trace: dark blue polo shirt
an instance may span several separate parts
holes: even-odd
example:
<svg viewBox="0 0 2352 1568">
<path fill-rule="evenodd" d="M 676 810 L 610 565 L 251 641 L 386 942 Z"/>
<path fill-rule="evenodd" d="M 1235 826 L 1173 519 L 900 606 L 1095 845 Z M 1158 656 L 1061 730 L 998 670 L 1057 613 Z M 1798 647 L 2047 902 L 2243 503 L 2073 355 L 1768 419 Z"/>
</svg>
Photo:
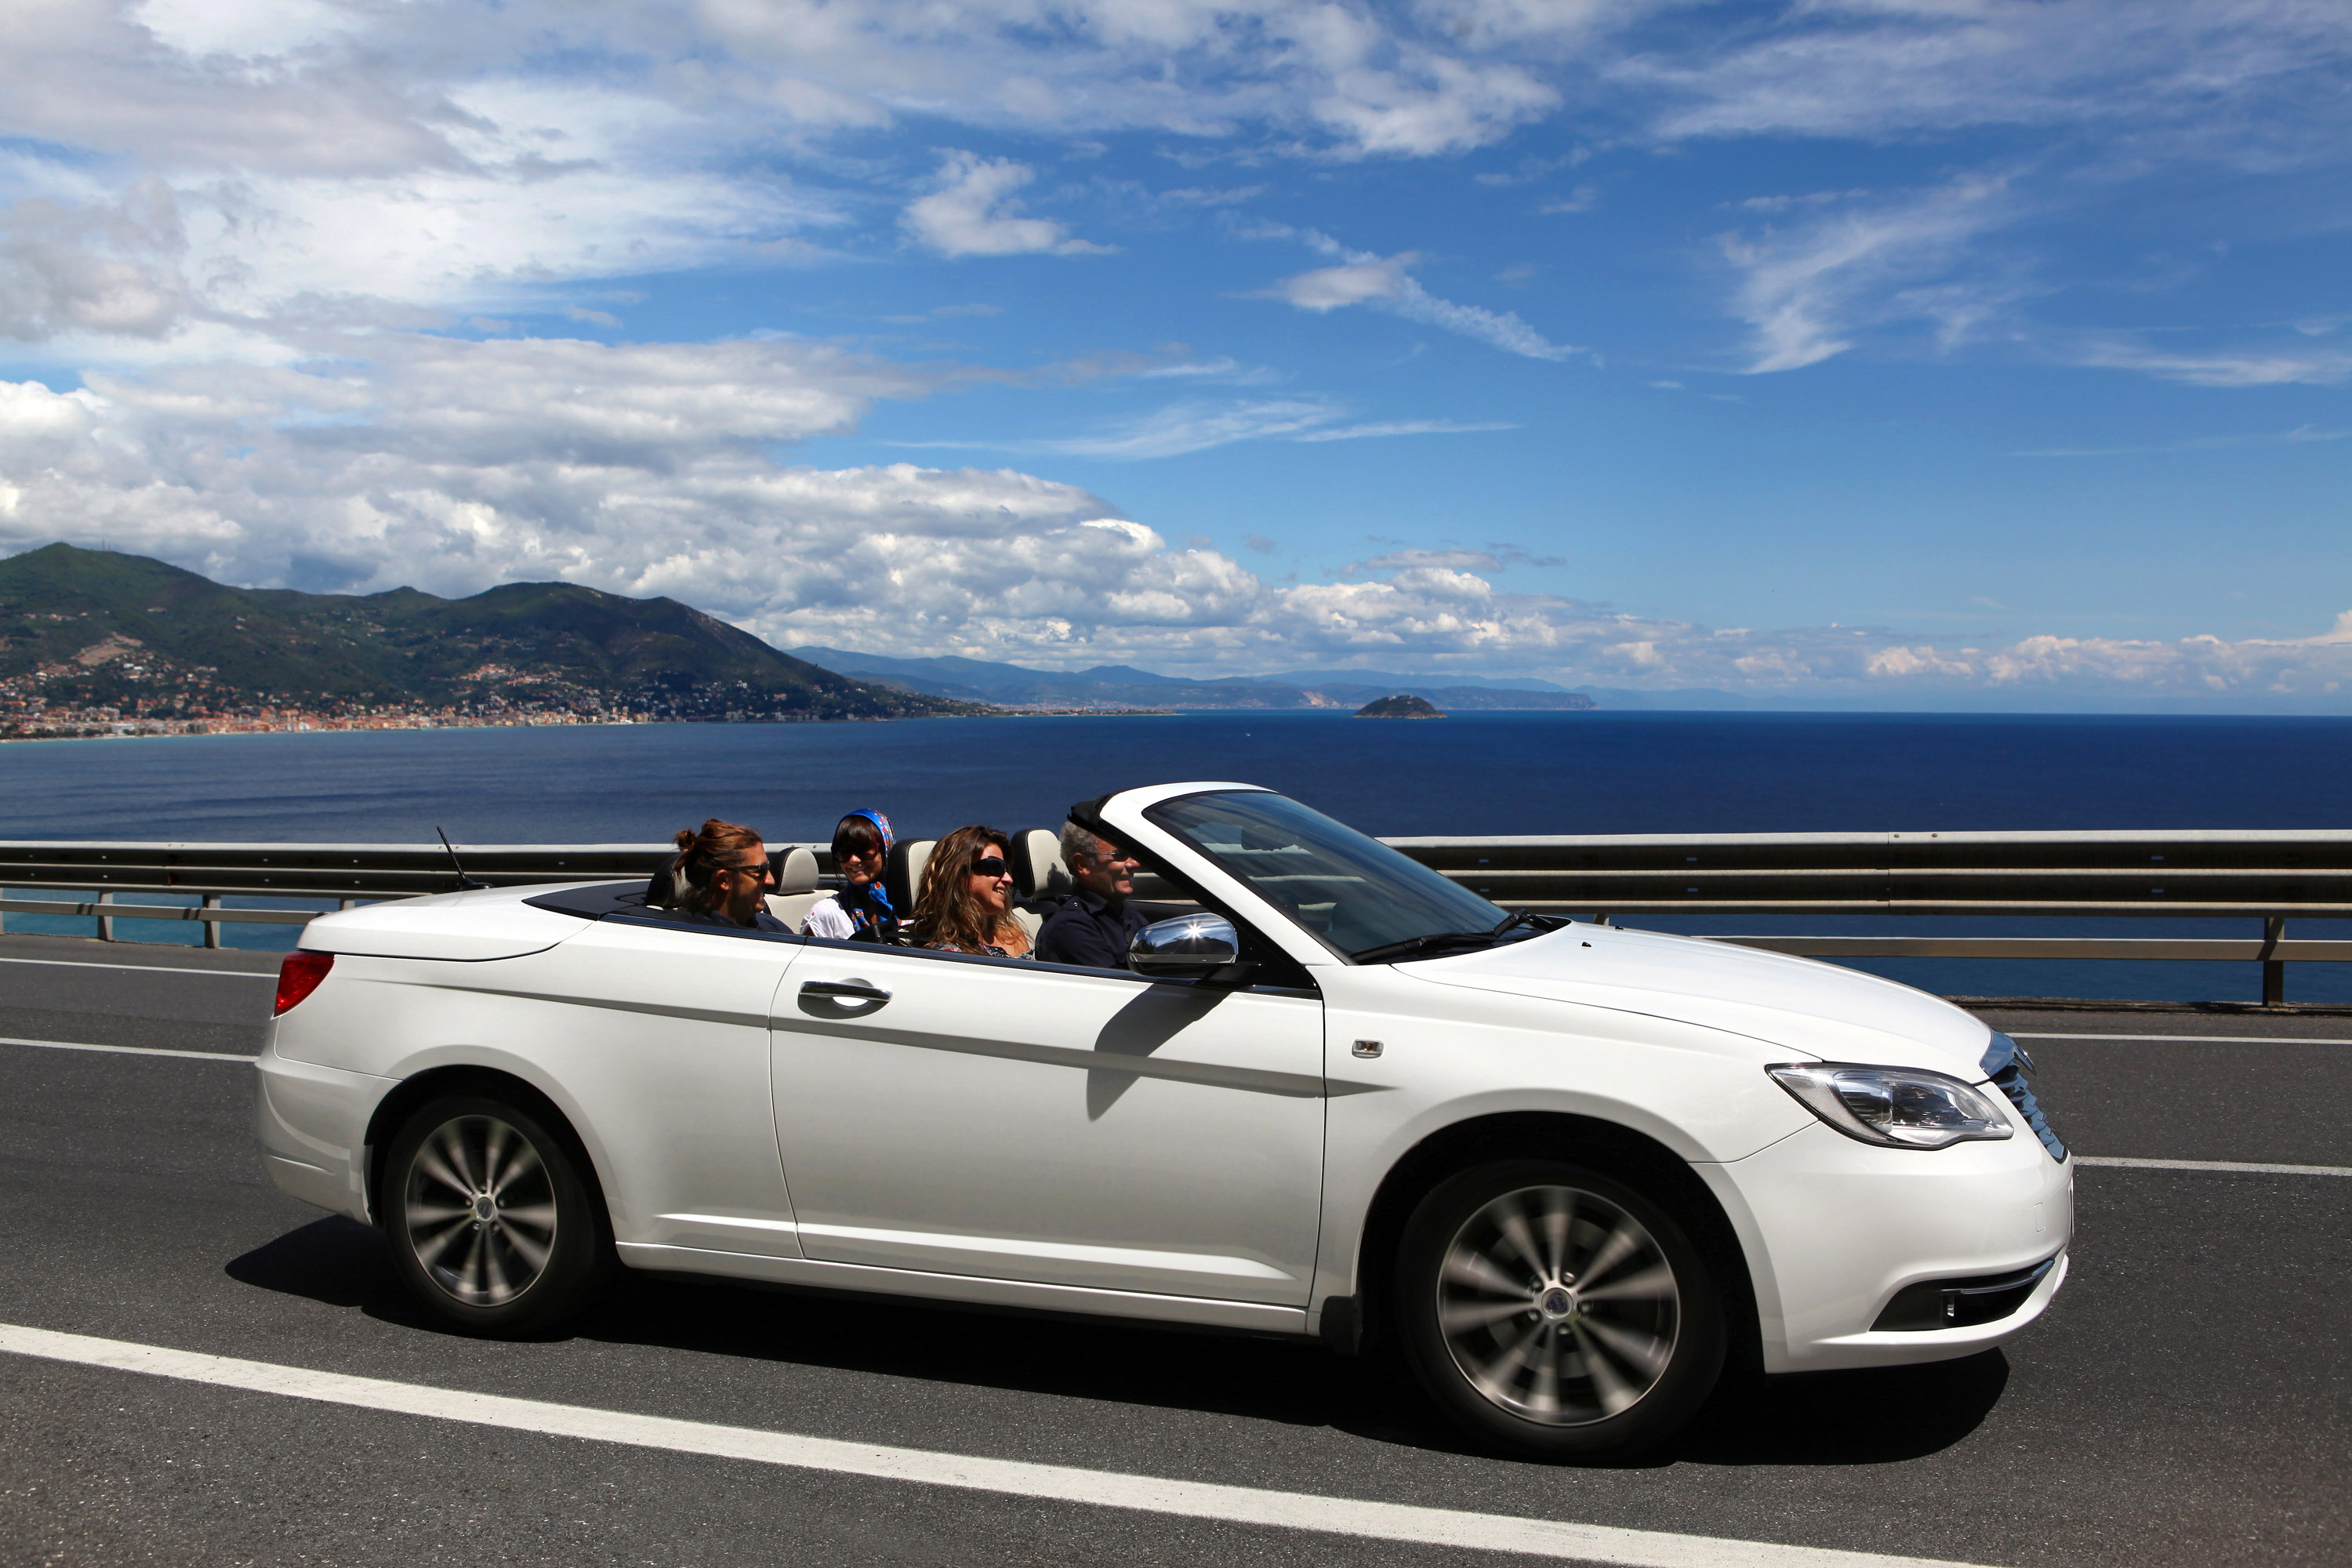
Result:
<svg viewBox="0 0 2352 1568">
<path fill-rule="evenodd" d="M 1117 908 L 1094 892 L 1080 890 L 1050 915 L 1042 926 L 1036 943 L 1036 956 L 1041 962 L 1115 969 L 1126 969 L 1129 941 L 1149 922 L 1144 913 L 1124 900 Z"/>
</svg>

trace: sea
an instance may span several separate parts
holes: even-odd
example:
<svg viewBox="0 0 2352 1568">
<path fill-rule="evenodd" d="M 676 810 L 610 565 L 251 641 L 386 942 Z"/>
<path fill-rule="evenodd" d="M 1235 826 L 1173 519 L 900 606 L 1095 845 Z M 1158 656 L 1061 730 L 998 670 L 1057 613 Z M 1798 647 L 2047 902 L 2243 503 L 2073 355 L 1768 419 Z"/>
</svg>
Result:
<svg viewBox="0 0 2352 1568">
<path fill-rule="evenodd" d="M 459 844 L 655 843 L 710 816 L 755 825 L 772 842 L 823 840 L 846 808 L 881 808 L 904 837 L 929 837 L 973 820 L 1013 830 L 1059 826 L 1068 804 L 1127 786 L 1171 780 L 1231 780 L 1273 786 L 1376 836 L 2352 827 L 2352 718 L 1599 712 L 1462 713 L 1441 721 L 1371 721 L 1318 711 L 950 719 L 808 724 L 591 726 L 137 738 L 0 743 L 0 839 L 430 843 L 437 827 Z M 2254 963 L 1905 959 L 1854 963 L 1948 995 L 2245 1001 L 2260 994 Z M 1939 917 L 1629 917 L 1654 929 L 1823 934 L 2259 935 L 2253 921 L 1945 919 Z M 2296 964 L 2288 971 L 2289 1001 L 2352 1004 L 2352 964 Z M 89 932 L 89 921 L 10 913 L 5 930 Z M 295 927 L 228 927 L 234 944 L 282 949 Z M 187 923 L 120 921 L 119 935 L 192 941 Z M 2352 921 L 2294 921 L 2294 936 L 2352 937 Z"/>
</svg>

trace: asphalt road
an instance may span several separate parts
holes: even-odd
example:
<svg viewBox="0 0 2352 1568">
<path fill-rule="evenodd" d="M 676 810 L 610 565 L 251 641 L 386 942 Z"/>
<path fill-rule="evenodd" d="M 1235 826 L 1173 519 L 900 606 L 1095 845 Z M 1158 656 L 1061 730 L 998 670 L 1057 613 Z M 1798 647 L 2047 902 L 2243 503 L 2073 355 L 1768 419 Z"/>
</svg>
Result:
<svg viewBox="0 0 2352 1568">
<path fill-rule="evenodd" d="M 249 1133 L 250 1069 L 236 1061 L 0 1047 L 0 1322 L 419 1384 L 970 1456 L 1610 1526 L 1996 1564 L 2344 1564 L 2352 1544 L 2352 1178 L 2088 1167 L 2078 1174 L 2079 1231 L 2070 1283 L 2042 1321 L 2007 1350 L 1929 1368 L 1785 1379 L 1725 1394 L 1671 1449 L 1619 1469 L 1552 1468 L 1468 1451 L 1397 1374 L 1302 1345 L 766 1293 L 730 1286 L 635 1278 L 566 1338 L 522 1344 L 465 1341 L 424 1326 L 401 1296 L 374 1233 L 278 1195 L 262 1175 Z M 799 1469 L 454 1423 L 0 1353 L 0 1563 L 1059 1564 L 1501 1563 L 1509 1557 Z M 2053 1121 L 2082 1154 L 2352 1166 L 2352 1018 L 2068 1013 L 1992 1016 L 2029 1039 Z M 234 1054 L 257 1049 L 273 959 L 0 937 L 0 1037 Z"/>
</svg>

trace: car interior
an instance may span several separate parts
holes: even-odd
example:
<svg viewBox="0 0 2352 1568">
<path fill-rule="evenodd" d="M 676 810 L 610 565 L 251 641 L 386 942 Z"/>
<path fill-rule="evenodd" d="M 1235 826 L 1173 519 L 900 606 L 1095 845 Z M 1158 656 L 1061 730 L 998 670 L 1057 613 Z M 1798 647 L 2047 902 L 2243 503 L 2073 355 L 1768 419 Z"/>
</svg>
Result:
<svg viewBox="0 0 2352 1568">
<path fill-rule="evenodd" d="M 1032 829 L 1012 834 L 1008 862 L 1015 881 L 1014 916 L 1034 942 L 1045 919 L 1059 901 L 1075 894 L 1077 886 L 1062 854 L 1058 832 Z M 796 933 L 811 909 L 839 885 L 838 878 L 827 875 L 828 850 L 814 845 L 771 845 L 771 860 L 778 885 L 766 900 L 769 911 Z M 535 905 L 591 919 L 610 915 L 661 920 L 666 910 L 647 902 L 643 883 L 583 885 L 531 899 Z M 911 914 L 923 869 L 937 841 L 924 838 L 895 845 L 885 875 L 885 887 L 901 915 Z M 1150 873 L 1139 871 L 1133 906 L 1155 921 L 1193 911 L 1199 904 Z"/>
</svg>

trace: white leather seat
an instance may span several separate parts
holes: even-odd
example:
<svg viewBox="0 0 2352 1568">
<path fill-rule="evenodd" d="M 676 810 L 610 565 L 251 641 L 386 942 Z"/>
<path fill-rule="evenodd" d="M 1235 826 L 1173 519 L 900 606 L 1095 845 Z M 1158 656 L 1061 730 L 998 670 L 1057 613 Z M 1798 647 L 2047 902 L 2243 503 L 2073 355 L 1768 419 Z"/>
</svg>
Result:
<svg viewBox="0 0 2352 1568">
<path fill-rule="evenodd" d="M 886 874 L 886 887 L 902 921 L 910 920 L 920 890 L 923 871 L 936 843 L 934 839 L 901 843 L 894 847 Z"/>
<path fill-rule="evenodd" d="M 809 910 L 829 895 L 819 888 L 819 863 L 812 847 L 795 845 L 776 858 L 778 888 L 766 900 L 770 912 L 797 932 Z"/>
<path fill-rule="evenodd" d="M 1031 829 L 1015 836 L 1013 846 L 1013 869 L 1023 898 L 1032 899 L 1043 896 L 1067 896 L 1075 891 L 1075 883 L 1062 856 L 1058 835 L 1043 829 Z"/>
</svg>

